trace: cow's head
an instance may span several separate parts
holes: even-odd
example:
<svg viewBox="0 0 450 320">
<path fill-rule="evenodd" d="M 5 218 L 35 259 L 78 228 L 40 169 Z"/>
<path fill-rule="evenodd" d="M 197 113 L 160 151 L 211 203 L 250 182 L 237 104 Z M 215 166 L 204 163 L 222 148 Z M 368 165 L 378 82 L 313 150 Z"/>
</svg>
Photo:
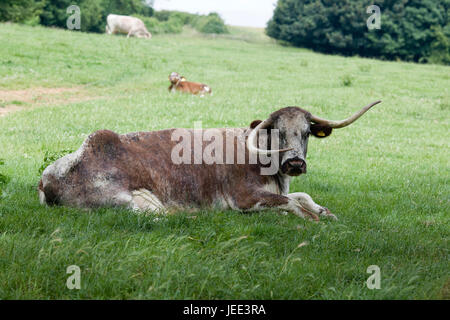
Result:
<svg viewBox="0 0 450 320">
<path fill-rule="evenodd" d="M 184 76 L 180 76 L 177 72 L 172 72 L 169 76 L 169 80 L 172 84 L 176 84 L 181 81 L 186 81 L 186 78 Z"/>
<path fill-rule="evenodd" d="M 271 114 L 267 120 L 263 121 L 257 120 L 252 122 L 250 126 L 252 130 L 248 137 L 247 144 L 249 152 L 257 154 L 272 155 L 279 154 L 280 168 L 281 173 L 291 176 L 297 176 L 306 172 L 306 156 L 309 136 L 312 135 L 318 138 L 324 138 L 329 136 L 333 129 L 343 128 L 354 122 L 373 106 L 382 101 L 377 101 L 365 107 L 347 119 L 339 121 L 326 120 L 313 115 L 307 111 L 297 107 L 289 107 L 281 109 Z M 281 149 L 271 150 L 259 149 L 256 144 L 258 131 L 264 129 L 271 130 L 277 128 L 279 137 L 278 146 Z M 268 146 L 273 143 L 267 143 Z"/>
<path fill-rule="evenodd" d="M 137 37 L 140 38 L 142 38 L 151 39 L 152 37 L 151 33 L 145 30 L 141 30 L 137 33 Z"/>
</svg>

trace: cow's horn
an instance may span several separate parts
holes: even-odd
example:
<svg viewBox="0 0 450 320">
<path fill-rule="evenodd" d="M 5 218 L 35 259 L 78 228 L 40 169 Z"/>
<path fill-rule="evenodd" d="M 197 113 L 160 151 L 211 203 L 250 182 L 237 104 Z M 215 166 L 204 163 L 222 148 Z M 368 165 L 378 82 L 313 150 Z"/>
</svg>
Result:
<svg viewBox="0 0 450 320">
<path fill-rule="evenodd" d="M 338 121 L 334 121 L 320 118 L 316 116 L 312 115 L 311 120 L 313 122 L 319 124 L 326 125 L 332 128 L 342 128 L 348 126 L 359 118 L 366 112 L 371 108 L 377 104 L 381 103 L 381 101 L 377 101 L 368 105 L 360 110 L 350 117 L 344 120 Z"/>
<path fill-rule="evenodd" d="M 274 153 L 279 153 L 289 151 L 294 149 L 292 148 L 281 149 L 273 150 L 266 150 L 260 149 L 256 146 L 257 134 L 259 130 L 267 128 L 271 125 L 271 121 L 272 120 L 268 119 L 259 124 L 259 125 L 252 130 L 248 137 L 247 142 L 247 146 L 250 153 L 257 154 L 261 154 L 268 155 Z"/>
</svg>

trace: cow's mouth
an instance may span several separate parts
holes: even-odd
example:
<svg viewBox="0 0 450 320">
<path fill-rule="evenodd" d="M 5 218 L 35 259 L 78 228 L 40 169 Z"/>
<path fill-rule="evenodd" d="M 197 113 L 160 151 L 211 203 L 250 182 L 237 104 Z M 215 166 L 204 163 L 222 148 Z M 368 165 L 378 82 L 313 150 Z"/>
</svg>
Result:
<svg viewBox="0 0 450 320">
<path fill-rule="evenodd" d="M 281 169 L 282 173 L 291 176 L 296 176 L 307 173 L 306 167 L 307 167 L 305 161 L 299 158 L 292 158 L 294 159 L 289 159 L 282 164 Z"/>
</svg>

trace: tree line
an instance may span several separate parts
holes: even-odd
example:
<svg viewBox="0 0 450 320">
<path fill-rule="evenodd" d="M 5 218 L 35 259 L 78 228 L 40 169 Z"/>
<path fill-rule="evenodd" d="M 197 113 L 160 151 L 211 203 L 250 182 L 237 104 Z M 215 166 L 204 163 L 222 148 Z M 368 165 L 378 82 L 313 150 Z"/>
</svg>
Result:
<svg viewBox="0 0 450 320">
<path fill-rule="evenodd" d="M 450 64 L 450 0 L 379 0 L 375 1 L 359 0 L 278 0 L 273 17 L 269 22 L 266 31 L 267 35 L 278 40 L 297 46 L 308 48 L 325 53 L 348 55 L 355 55 L 385 59 Z M 367 22 L 370 16 L 367 12 L 367 7 L 372 4 L 379 6 L 381 13 L 381 22 L 380 29 L 368 29 Z"/>
<path fill-rule="evenodd" d="M 181 12 L 162 11 L 160 12 L 154 10 L 151 6 L 151 1 L 147 0 L 2 0 L 0 3 L 0 21 L 7 21 L 32 25 L 38 25 L 51 26 L 65 28 L 68 16 L 67 9 L 70 5 L 75 5 L 79 6 L 81 13 L 81 31 L 105 33 L 106 18 L 109 13 L 128 15 L 132 15 L 141 18 L 147 26 L 148 30 L 154 34 L 163 33 L 177 33 L 181 32 L 184 25 L 189 25 L 201 32 L 206 33 L 224 33 L 228 32 L 224 22 L 218 14 L 214 13 L 207 15 L 198 15 Z"/>
</svg>

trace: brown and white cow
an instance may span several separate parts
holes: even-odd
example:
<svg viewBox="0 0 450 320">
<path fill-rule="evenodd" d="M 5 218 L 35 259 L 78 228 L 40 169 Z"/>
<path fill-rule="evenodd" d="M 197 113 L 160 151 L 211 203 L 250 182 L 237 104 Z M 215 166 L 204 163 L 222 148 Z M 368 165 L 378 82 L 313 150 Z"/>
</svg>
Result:
<svg viewBox="0 0 450 320">
<path fill-rule="evenodd" d="M 318 216 L 327 216 L 335 218 L 328 209 L 315 203 L 308 194 L 299 192 L 289 193 L 291 177 L 306 173 L 306 158 L 308 139 L 310 135 L 320 138 L 328 137 L 334 128 L 342 128 L 352 123 L 379 101 L 367 106 L 349 118 L 341 121 L 331 121 L 320 118 L 303 109 L 296 107 L 287 107 L 272 113 L 268 119 L 253 121 L 249 128 L 214 129 L 217 134 L 215 140 L 222 137 L 225 142 L 231 134 L 233 143 L 222 146 L 225 154 L 230 146 L 236 150 L 244 150 L 245 161 L 237 161 L 238 153 L 234 154 L 231 162 L 219 164 L 196 158 L 195 144 L 205 149 L 208 143 L 203 136 L 208 129 L 172 129 L 157 131 L 119 134 L 106 130 L 96 131 L 88 137 L 77 151 L 58 160 L 45 169 L 38 187 L 41 203 L 52 205 L 63 205 L 82 208 L 94 208 L 110 206 L 121 206 L 140 211 L 164 212 L 205 208 L 232 209 L 246 211 L 254 211 L 268 209 L 278 209 L 290 212 L 298 216 L 318 220 Z M 181 130 L 190 138 L 185 141 L 195 146 L 182 156 L 194 161 L 190 164 L 173 161 L 174 152 L 182 139 L 174 134 Z M 280 165 L 272 175 L 261 175 L 262 169 L 268 166 L 259 160 L 253 163 L 248 160 L 255 155 L 270 155 L 270 159 L 277 159 Z M 273 131 L 279 133 L 279 141 L 271 141 L 269 133 Z M 268 130 L 266 136 L 262 133 Z"/>
<path fill-rule="evenodd" d="M 127 34 L 127 38 L 134 36 L 140 38 L 146 38 L 150 39 L 152 36 L 150 32 L 146 29 L 145 25 L 141 19 L 135 17 L 120 15 L 112 14 L 108 14 L 107 19 L 106 34 L 114 34 L 118 33 Z"/>
<path fill-rule="evenodd" d="M 196 95 L 198 94 L 203 97 L 206 94 L 212 94 L 212 90 L 209 86 L 205 84 L 187 81 L 185 77 L 180 75 L 176 72 L 172 72 L 169 76 L 169 80 L 171 84 L 168 89 L 172 92 L 178 91 L 182 92 L 189 93 Z"/>
</svg>

